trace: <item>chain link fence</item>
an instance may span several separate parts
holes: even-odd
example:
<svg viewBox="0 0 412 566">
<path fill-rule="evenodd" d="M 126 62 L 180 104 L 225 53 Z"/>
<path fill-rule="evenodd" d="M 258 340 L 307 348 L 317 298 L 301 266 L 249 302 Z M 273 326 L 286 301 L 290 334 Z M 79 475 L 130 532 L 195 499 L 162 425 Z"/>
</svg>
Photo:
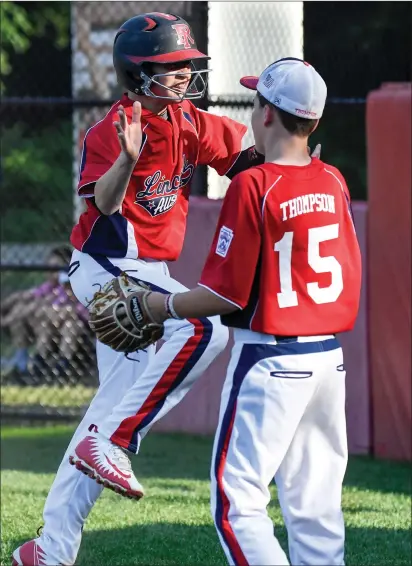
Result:
<svg viewBox="0 0 412 566">
<path fill-rule="evenodd" d="M 3 417 L 23 419 L 59 419 L 78 418 L 92 398 L 98 381 L 94 339 L 87 325 L 87 311 L 73 296 L 68 280 L 70 256 L 69 238 L 72 227 L 82 209 L 82 202 L 75 197 L 74 188 L 84 134 L 90 126 L 102 117 L 119 94 L 112 65 L 111 50 L 114 33 L 122 22 L 135 14 L 150 11 L 178 13 L 191 24 L 199 49 L 212 56 L 208 97 L 198 103 L 204 108 L 249 124 L 253 98 L 238 85 L 240 75 L 258 73 L 274 59 L 288 55 L 305 57 L 315 65 L 328 83 L 330 97 L 321 126 L 313 137 L 313 144 L 322 142 L 324 158 L 340 167 L 348 179 L 354 198 L 366 200 L 365 117 L 365 98 L 368 91 L 389 80 L 409 80 L 408 19 L 408 3 L 374 3 L 375 10 L 361 6 L 341 8 L 348 3 L 250 2 L 111 2 L 17 3 L 29 21 L 34 21 L 40 5 L 54 4 L 57 15 L 54 23 L 50 20 L 40 36 L 33 36 L 29 50 L 22 54 L 1 44 L 8 55 L 11 72 L 4 77 L 1 115 L 2 129 L 0 174 L 2 183 L 1 234 L 1 389 Z M 224 195 L 228 182 L 202 168 L 196 173 L 192 193 L 218 199 Z M 245 138 L 245 147 L 254 143 L 250 130 Z M 380 62 L 380 68 L 371 72 L 372 61 Z M 383 47 L 376 34 L 385 39 Z"/>
<path fill-rule="evenodd" d="M 94 338 L 88 326 L 88 312 L 73 295 L 68 278 L 68 268 L 72 249 L 65 243 L 60 243 L 56 240 L 53 244 L 12 244 L 2 243 L 1 252 L 2 268 L 1 281 L 1 391 L 3 416 L 19 416 L 29 418 L 43 418 L 47 415 L 56 418 L 77 416 L 92 397 L 97 380 Z"/>
<path fill-rule="evenodd" d="M 57 58 L 47 50 L 54 46 L 52 26 L 45 30 L 48 37 L 33 38 L 31 48 L 20 66 L 18 57 L 9 52 L 12 73 L 6 78 L 1 115 L 3 125 L 1 171 L 3 190 L 3 206 L 1 212 L 1 389 L 3 418 L 34 419 L 63 419 L 78 418 L 85 409 L 93 396 L 98 382 L 94 338 L 87 324 L 88 312 L 73 296 L 68 278 L 71 249 L 68 244 L 72 227 L 82 210 L 83 202 L 74 195 L 84 135 L 89 127 L 102 118 L 120 94 L 112 64 L 111 50 L 115 32 L 122 22 L 138 13 L 153 11 L 178 13 L 191 24 L 199 49 L 207 51 L 207 2 L 175 2 L 109 2 L 99 5 L 93 2 L 78 2 L 62 8 L 58 15 L 66 19 L 69 42 Z M 197 192 L 205 192 L 206 183 L 205 170 L 196 177 Z M 35 14 L 27 7 L 28 21 L 35 21 Z M 43 82 L 44 86 L 40 93 L 32 83 Z M 70 90 L 61 91 L 61 84 L 70 85 Z"/>
</svg>

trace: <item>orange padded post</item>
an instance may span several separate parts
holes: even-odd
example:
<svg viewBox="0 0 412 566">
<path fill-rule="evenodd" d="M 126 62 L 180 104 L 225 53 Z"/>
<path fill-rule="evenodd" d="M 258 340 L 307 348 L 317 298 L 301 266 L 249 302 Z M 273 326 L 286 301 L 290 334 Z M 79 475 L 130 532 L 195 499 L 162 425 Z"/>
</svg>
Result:
<svg viewBox="0 0 412 566">
<path fill-rule="evenodd" d="M 370 370 L 372 405 L 372 426 L 374 454 L 379 457 L 399 459 L 411 459 L 411 145 L 411 83 L 388 83 L 369 94 L 367 101 L 367 115 L 368 198 L 369 204 L 368 220 L 369 308 Z"/>
</svg>

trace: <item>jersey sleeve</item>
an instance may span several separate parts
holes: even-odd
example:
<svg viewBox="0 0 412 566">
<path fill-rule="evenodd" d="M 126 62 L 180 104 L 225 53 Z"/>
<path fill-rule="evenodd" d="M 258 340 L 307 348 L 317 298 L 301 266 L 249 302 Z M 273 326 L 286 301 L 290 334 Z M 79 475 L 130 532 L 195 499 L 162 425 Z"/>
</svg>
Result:
<svg viewBox="0 0 412 566">
<path fill-rule="evenodd" d="M 223 176 L 232 168 L 242 150 L 242 139 L 247 130 L 246 126 L 227 117 L 218 116 L 198 109 L 193 107 L 196 115 L 198 136 L 199 138 L 199 157 L 198 161 L 199 165 L 208 165 L 215 169 L 219 175 Z"/>
<path fill-rule="evenodd" d="M 261 247 L 261 207 L 258 187 L 255 180 L 248 171 L 235 177 L 229 187 L 223 203 L 213 242 L 200 279 L 199 284 L 232 303 L 239 308 L 244 308 L 247 304 L 250 296 Z"/>
<path fill-rule="evenodd" d="M 120 146 L 115 129 L 112 123 L 116 118 L 116 115 L 111 115 L 110 119 L 106 119 L 92 127 L 86 134 L 83 143 L 83 148 L 80 169 L 78 187 L 78 195 L 85 197 L 92 197 L 94 193 L 94 184 L 109 170 L 120 154 Z"/>
</svg>

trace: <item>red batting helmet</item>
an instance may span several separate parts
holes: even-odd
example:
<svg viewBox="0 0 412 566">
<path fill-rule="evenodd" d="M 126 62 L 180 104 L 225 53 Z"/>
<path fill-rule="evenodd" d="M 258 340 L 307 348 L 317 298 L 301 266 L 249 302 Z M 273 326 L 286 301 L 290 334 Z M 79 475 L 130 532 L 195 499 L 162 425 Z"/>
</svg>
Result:
<svg viewBox="0 0 412 566">
<path fill-rule="evenodd" d="M 161 98 L 186 98 L 190 99 L 201 98 L 206 90 L 206 83 L 207 69 L 198 71 L 194 67 L 192 61 L 198 59 L 209 59 L 209 57 L 198 50 L 190 27 L 184 19 L 176 15 L 154 12 L 133 17 L 125 22 L 118 31 L 114 40 L 113 53 L 113 60 L 119 84 L 124 88 L 137 94 Z M 151 89 L 151 85 L 156 82 L 160 74 L 153 74 L 150 70 L 150 64 L 157 63 L 163 64 L 190 61 L 192 66 L 191 79 L 185 94 L 169 89 L 175 96 L 161 97 L 154 94 Z"/>
</svg>

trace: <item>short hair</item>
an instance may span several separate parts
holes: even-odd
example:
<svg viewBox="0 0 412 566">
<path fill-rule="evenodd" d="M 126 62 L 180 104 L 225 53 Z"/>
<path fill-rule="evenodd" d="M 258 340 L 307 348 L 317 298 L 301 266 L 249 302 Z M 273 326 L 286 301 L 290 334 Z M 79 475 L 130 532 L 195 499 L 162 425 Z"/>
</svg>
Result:
<svg viewBox="0 0 412 566">
<path fill-rule="evenodd" d="M 258 100 L 261 107 L 268 105 L 274 109 L 278 114 L 284 128 L 291 134 L 300 137 L 308 137 L 313 131 L 318 121 L 317 119 L 308 119 L 294 115 L 276 107 L 258 92 L 257 93 Z"/>
</svg>

